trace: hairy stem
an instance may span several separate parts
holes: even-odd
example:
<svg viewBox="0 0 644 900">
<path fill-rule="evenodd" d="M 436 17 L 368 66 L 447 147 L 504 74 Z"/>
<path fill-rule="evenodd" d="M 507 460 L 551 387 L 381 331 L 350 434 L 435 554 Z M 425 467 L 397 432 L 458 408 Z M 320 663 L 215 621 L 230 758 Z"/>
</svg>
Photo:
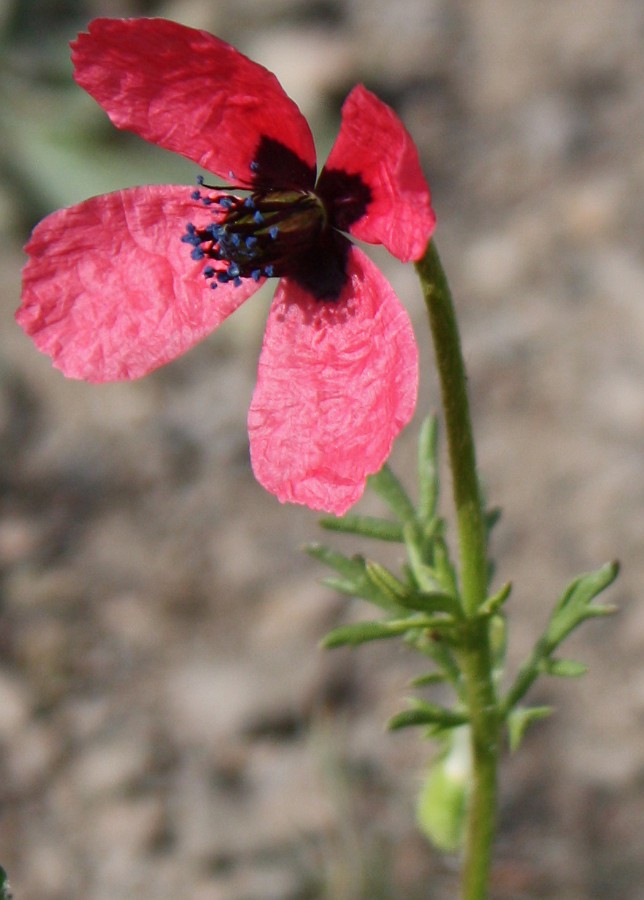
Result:
<svg viewBox="0 0 644 900">
<path fill-rule="evenodd" d="M 466 619 L 465 638 L 457 653 L 465 685 L 471 729 L 473 775 L 469 802 L 462 886 L 462 900 L 483 900 L 487 895 L 495 826 L 498 754 L 499 717 L 492 677 L 492 662 L 487 618 L 479 616 L 478 612 L 487 595 L 488 568 L 486 524 L 476 465 L 476 457 L 467 390 L 467 380 L 456 317 L 450 290 L 435 244 L 431 241 L 423 258 L 416 264 L 428 312 L 441 388 L 459 543 L 459 574 L 461 598 Z"/>
</svg>

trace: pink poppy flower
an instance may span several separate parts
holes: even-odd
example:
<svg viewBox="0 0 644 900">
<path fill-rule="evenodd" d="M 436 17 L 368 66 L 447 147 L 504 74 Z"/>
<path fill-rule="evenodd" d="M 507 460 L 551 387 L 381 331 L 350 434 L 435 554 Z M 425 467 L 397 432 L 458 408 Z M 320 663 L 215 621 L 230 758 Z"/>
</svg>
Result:
<svg viewBox="0 0 644 900">
<path fill-rule="evenodd" d="M 156 145 L 181 154 L 232 185 L 229 191 L 221 187 L 145 186 L 95 197 L 49 216 L 35 228 L 28 245 L 18 323 L 67 376 L 98 382 L 138 378 L 177 357 L 214 330 L 270 276 L 280 278 L 270 311 L 248 421 L 252 467 L 259 482 L 281 499 L 342 515 L 361 495 L 368 475 L 378 471 L 388 457 L 393 440 L 414 413 L 418 377 L 417 348 L 408 315 L 379 269 L 345 235 L 383 245 L 402 262 L 422 256 L 435 223 L 429 193 L 412 139 L 393 111 L 360 85 L 344 101 L 340 133 L 317 181 L 315 149 L 308 123 L 271 73 L 213 35 L 161 19 L 96 19 L 72 45 L 76 81 L 97 100 L 118 128 L 130 130 Z"/>
</svg>

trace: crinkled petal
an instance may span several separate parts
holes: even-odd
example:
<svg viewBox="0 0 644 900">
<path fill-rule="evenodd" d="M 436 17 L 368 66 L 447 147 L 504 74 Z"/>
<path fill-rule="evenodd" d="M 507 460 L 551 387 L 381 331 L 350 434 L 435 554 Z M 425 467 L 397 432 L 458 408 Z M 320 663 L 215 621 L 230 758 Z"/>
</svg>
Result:
<svg viewBox="0 0 644 900">
<path fill-rule="evenodd" d="M 418 352 L 409 316 L 384 277 L 363 252 L 352 246 L 348 256 L 348 283 L 337 302 L 320 302 L 286 278 L 279 285 L 269 318 L 259 364 L 257 384 L 248 416 L 252 465 L 258 481 L 282 501 L 294 502 L 341 515 L 363 494 L 366 477 L 382 468 L 396 436 L 412 416 L 416 400 L 418 376 Z"/>
<path fill-rule="evenodd" d="M 190 198 L 191 189 L 177 185 L 134 188 L 96 197 L 49 215 L 35 229 L 25 251 L 31 256 L 24 270 L 22 304 L 15 317 L 26 332 L 67 376 L 96 382 L 135 379 L 182 354 L 214 329 L 259 287 L 250 279 L 237 288 L 231 282 L 211 290 L 203 276 L 204 262 L 191 259 L 191 246 L 180 241 L 189 220 L 198 227 L 210 221 L 210 212 Z"/>
<path fill-rule="evenodd" d="M 315 150 L 309 126 L 294 102 L 288 97 L 273 74 L 226 43 L 208 33 L 162 19 L 101 19 L 95 19 L 71 46 L 76 81 L 97 100 L 118 128 L 131 130 L 152 143 L 185 156 L 211 172 L 238 185 L 271 181 L 271 167 L 279 177 L 290 162 L 293 168 L 293 183 L 277 182 L 278 186 L 311 188 L 315 177 Z"/>
<path fill-rule="evenodd" d="M 359 239 L 371 243 L 381 243 L 401 261 L 418 260 L 423 254 L 435 225 L 435 216 L 431 206 L 429 188 L 422 172 L 416 147 L 411 137 L 394 111 L 359 84 L 352 91 L 343 105 L 341 129 L 318 181 L 318 189 L 334 210 L 335 223 Z M 345 219 L 345 210 L 353 211 L 357 206 L 347 202 L 337 189 L 345 183 L 347 176 L 359 176 L 371 197 L 363 213 L 357 220 Z"/>
</svg>

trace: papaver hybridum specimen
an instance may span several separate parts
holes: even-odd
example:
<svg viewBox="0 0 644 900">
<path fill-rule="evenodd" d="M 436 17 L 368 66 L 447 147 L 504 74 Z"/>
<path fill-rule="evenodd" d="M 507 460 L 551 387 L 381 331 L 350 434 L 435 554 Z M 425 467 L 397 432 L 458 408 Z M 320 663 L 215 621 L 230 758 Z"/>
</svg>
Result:
<svg viewBox="0 0 644 900">
<path fill-rule="evenodd" d="M 258 480 L 281 499 L 340 514 L 360 497 L 367 477 L 382 466 L 398 433 L 413 415 L 417 389 L 417 350 L 408 315 L 381 272 L 345 235 L 384 246 L 402 262 L 421 258 L 435 223 L 429 194 L 412 140 L 395 113 L 361 85 L 344 102 L 340 132 L 318 179 L 312 134 L 304 117 L 271 73 L 213 35 L 161 19 L 98 19 L 71 45 L 76 81 L 98 101 L 115 125 L 186 157 L 232 187 L 145 186 L 99 196 L 50 215 L 36 227 L 29 242 L 18 323 L 67 376 L 98 382 L 138 378 L 177 357 L 214 330 L 270 276 L 280 278 L 270 311 L 248 421 L 252 466 Z"/>
</svg>

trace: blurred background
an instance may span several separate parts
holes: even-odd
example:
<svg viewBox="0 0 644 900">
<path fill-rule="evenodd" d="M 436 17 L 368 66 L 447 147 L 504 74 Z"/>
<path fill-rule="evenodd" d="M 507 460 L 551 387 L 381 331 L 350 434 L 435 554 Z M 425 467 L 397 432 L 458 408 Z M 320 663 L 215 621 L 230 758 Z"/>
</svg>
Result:
<svg viewBox="0 0 644 900">
<path fill-rule="evenodd" d="M 541 682 L 530 700 L 556 705 L 557 714 L 531 731 L 520 755 L 505 759 L 493 898 L 644 899 L 644 610 L 641 585 L 644 578 L 644 5 L 638 0 L 258 0 L 1 0 L 0 5 L 0 305 L 0 861 L 9 871 L 16 900 L 421 900 L 456 896 L 456 868 L 432 852 L 414 826 L 413 806 L 431 748 L 414 732 L 385 735 L 382 726 L 397 710 L 419 662 L 394 645 L 323 653 L 317 641 L 331 627 L 366 612 L 317 583 L 323 571 L 300 551 L 302 542 L 322 539 L 314 513 L 282 506 L 252 481 L 245 424 L 270 291 L 264 290 L 195 351 L 138 383 L 98 387 L 67 381 L 35 349 L 12 321 L 20 291 L 21 247 L 40 216 L 91 195 L 136 183 L 195 183 L 196 167 L 116 130 L 72 79 L 67 42 L 95 16 L 159 15 L 208 29 L 275 71 L 312 124 L 322 158 L 337 132 L 341 101 L 360 80 L 396 109 L 417 141 L 438 214 L 437 239 L 457 300 L 470 376 L 482 477 L 491 503 L 504 509 L 493 542 L 501 581 L 513 580 L 511 658 L 515 666 L 529 649 L 558 594 L 575 574 L 619 556 L 624 569 L 612 596 L 620 615 L 585 627 L 566 650 L 591 668 L 580 682 Z M 412 487 L 418 421 L 438 402 L 427 328 L 413 270 L 374 252 L 413 317 L 423 354 L 424 380 L 417 418 L 398 441 L 391 462 Z M 382 512 L 376 500 L 365 498 L 361 510 Z"/>
</svg>

